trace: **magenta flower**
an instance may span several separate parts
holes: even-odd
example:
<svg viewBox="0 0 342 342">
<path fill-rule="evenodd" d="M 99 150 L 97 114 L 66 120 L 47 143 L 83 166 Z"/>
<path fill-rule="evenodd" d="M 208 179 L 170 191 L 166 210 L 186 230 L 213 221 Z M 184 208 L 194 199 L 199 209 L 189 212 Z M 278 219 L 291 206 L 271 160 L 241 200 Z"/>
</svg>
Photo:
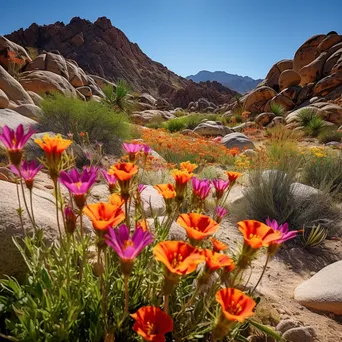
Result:
<svg viewBox="0 0 342 342">
<path fill-rule="evenodd" d="M 218 200 L 223 197 L 224 192 L 227 190 L 230 184 L 230 182 L 228 179 L 227 181 L 220 179 L 213 179 L 212 182 L 214 186 L 216 193 L 216 197 Z"/>
<path fill-rule="evenodd" d="M 140 194 L 148 187 L 144 184 L 139 184 L 138 186 L 138 190 L 139 194 Z"/>
<path fill-rule="evenodd" d="M 5 125 L 0 133 L 0 141 L 3 143 L 7 150 L 11 163 L 16 166 L 19 166 L 22 158 L 22 150 L 24 146 L 30 138 L 34 133 L 34 130 L 30 127 L 27 133 L 25 134 L 23 125 L 21 124 L 14 130 Z"/>
<path fill-rule="evenodd" d="M 292 239 L 297 236 L 298 231 L 289 231 L 289 228 L 287 223 L 280 225 L 278 223 L 275 219 L 271 221 L 269 217 L 265 220 L 267 226 L 271 227 L 273 230 L 278 231 L 281 233 L 281 237 L 279 240 L 275 241 L 275 243 L 280 244 L 288 240 Z"/>
<path fill-rule="evenodd" d="M 142 149 L 142 145 L 141 144 L 133 143 L 123 143 L 123 147 L 126 152 L 129 156 L 129 159 L 131 162 L 135 160 L 136 154 Z"/>
<path fill-rule="evenodd" d="M 142 145 L 142 150 L 143 152 L 146 156 L 152 152 L 152 148 L 145 144 Z"/>
<path fill-rule="evenodd" d="M 66 206 L 64 210 L 65 223 L 66 227 L 65 228 L 67 233 L 68 233 L 72 234 L 76 229 L 76 222 L 77 218 L 74 212 L 71 207 L 67 206 Z"/>
<path fill-rule="evenodd" d="M 97 169 L 94 167 L 90 167 L 88 168 L 84 168 L 80 174 L 76 168 L 74 168 L 68 173 L 64 171 L 60 172 L 59 182 L 65 186 L 72 194 L 74 198 L 76 204 L 79 209 L 83 209 L 88 192 L 95 182 L 97 175 Z"/>
<path fill-rule="evenodd" d="M 108 186 L 109 191 L 112 193 L 114 190 L 117 182 L 117 178 L 114 175 L 110 174 L 105 170 L 101 170 L 101 172 Z"/>
<path fill-rule="evenodd" d="M 196 177 L 192 177 L 191 181 L 192 181 L 193 194 L 194 194 L 202 200 L 204 200 L 208 197 L 211 187 L 211 182 L 208 180 L 207 179 L 201 180 Z"/>
<path fill-rule="evenodd" d="M 153 240 L 152 234 L 148 231 L 144 231 L 141 227 L 137 227 L 131 237 L 129 228 L 125 224 L 121 224 L 118 228 L 114 229 L 109 229 L 109 234 L 105 235 L 107 245 L 113 248 L 116 253 L 117 253 L 121 260 L 121 269 L 124 275 L 129 276 L 132 270 L 133 266 L 134 260 L 141 252 L 146 246 L 150 244 Z"/>
<path fill-rule="evenodd" d="M 12 164 L 10 167 L 11 171 L 19 177 L 23 178 L 27 187 L 27 188 L 31 190 L 33 186 L 33 182 L 34 178 L 39 171 L 43 168 L 43 164 L 38 164 L 33 160 L 29 162 L 25 160 L 22 164 L 20 167 L 19 165 L 20 173 L 17 167 Z"/>
<path fill-rule="evenodd" d="M 218 206 L 217 205 L 216 212 L 216 220 L 219 224 L 221 222 L 223 218 L 227 215 L 228 211 L 228 210 L 222 207 Z"/>
</svg>

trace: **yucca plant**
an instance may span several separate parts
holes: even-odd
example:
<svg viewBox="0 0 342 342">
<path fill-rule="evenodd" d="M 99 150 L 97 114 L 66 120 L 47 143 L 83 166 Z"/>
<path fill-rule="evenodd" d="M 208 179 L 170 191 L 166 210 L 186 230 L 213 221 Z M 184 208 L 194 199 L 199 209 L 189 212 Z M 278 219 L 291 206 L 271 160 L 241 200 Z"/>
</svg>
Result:
<svg viewBox="0 0 342 342">
<path fill-rule="evenodd" d="M 123 80 L 119 80 L 116 85 L 116 87 L 113 86 L 109 84 L 104 86 L 103 89 L 102 89 L 106 97 L 105 102 L 114 107 L 124 112 L 128 112 L 132 106 L 132 102 L 130 101 L 129 96 L 131 89 L 127 83 L 127 82 Z"/>
<path fill-rule="evenodd" d="M 313 137 L 317 137 L 324 127 L 324 120 L 319 117 L 316 116 L 312 118 L 304 129 L 304 132 L 308 135 Z"/>
<path fill-rule="evenodd" d="M 311 120 L 316 117 L 316 112 L 314 109 L 310 108 L 304 108 L 299 111 L 298 116 L 300 125 L 304 127 L 307 127 Z"/>
<path fill-rule="evenodd" d="M 315 247 L 321 244 L 326 238 L 328 233 L 327 229 L 326 229 L 319 224 L 307 227 L 309 226 L 304 226 L 303 229 L 303 236 L 302 234 L 303 240 L 303 244 L 304 248 Z"/>
<path fill-rule="evenodd" d="M 285 114 L 286 110 L 284 106 L 276 102 L 273 102 L 270 104 L 270 108 L 272 112 L 273 113 L 278 116 L 283 116 Z"/>
</svg>

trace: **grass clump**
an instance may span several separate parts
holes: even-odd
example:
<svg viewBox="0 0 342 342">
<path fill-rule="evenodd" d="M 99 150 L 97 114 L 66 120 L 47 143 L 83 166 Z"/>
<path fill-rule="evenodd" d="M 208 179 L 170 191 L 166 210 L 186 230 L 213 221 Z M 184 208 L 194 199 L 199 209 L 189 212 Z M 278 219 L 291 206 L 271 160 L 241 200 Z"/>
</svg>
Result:
<svg viewBox="0 0 342 342">
<path fill-rule="evenodd" d="M 122 140 L 130 139 L 130 127 L 128 118 L 126 114 L 115 111 L 106 105 L 93 101 L 85 102 L 78 99 L 65 97 L 59 93 L 52 96 L 46 97 L 42 103 L 43 114 L 39 119 L 40 129 L 43 131 L 49 131 L 58 132 L 64 135 L 73 135 L 73 140 L 77 143 L 82 143 L 83 137 L 86 133 L 90 143 L 100 142 L 104 144 L 107 152 L 119 150 L 118 146 Z"/>
<path fill-rule="evenodd" d="M 299 111 L 298 116 L 300 125 L 304 127 L 307 127 L 311 120 L 316 117 L 316 112 L 314 109 L 308 108 L 304 108 Z"/>
<path fill-rule="evenodd" d="M 323 144 L 326 144 L 330 142 L 342 142 L 342 131 L 332 128 L 326 128 L 321 132 L 319 133 L 318 138 L 319 142 Z"/>
<path fill-rule="evenodd" d="M 324 123 L 325 123 L 323 119 L 319 117 L 315 116 L 308 122 L 307 126 L 304 127 L 304 132 L 308 135 L 313 137 L 317 137 L 320 133 L 324 127 Z"/>
<path fill-rule="evenodd" d="M 272 102 L 270 105 L 271 112 L 278 116 L 282 116 L 284 115 L 286 111 L 284 106 L 276 102 Z"/>
</svg>

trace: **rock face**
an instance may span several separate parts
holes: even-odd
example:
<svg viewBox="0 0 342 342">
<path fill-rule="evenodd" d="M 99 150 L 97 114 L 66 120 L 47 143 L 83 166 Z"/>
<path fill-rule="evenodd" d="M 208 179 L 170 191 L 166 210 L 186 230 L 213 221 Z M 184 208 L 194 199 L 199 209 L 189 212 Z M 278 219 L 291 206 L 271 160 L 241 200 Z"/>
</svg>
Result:
<svg viewBox="0 0 342 342">
<path fill-rule="evenodd" d="M 19 218 L 16 211 L 18 207 L 18 202 L 17 197 L 15 195 L 11 196 L 4 196 L 1 201 L 0 212 L 0 243 L 1 255 L 6 262 L 0 263 L 0 276 L 8 275 L 22 277 L 27 270 L 24 261 L 12 240 L 12 237 L 23 237 L 23 234 Z M 54 197 L 46 192 L 37 189 L 33 189 L 33 202 L 35 210 L 35 218 L 38 226 L 44 229 L 44 235 L 48 242 L 55 240 L 58 234 L 55 218 L 55 214 Z M 4 181 L 0 181 L 0 191 L 2 194 L 16 194 L 16 184 Z M 24 227 L 28 230 L 32 229 L 28 217 L 24 210 Z M 26 194 L 28 199 L 28 191 Z M 23 201 L 22 196 L 20 201 Z"/>
<path fill-rule="evenodd" d="M 277 95 L 276 91 L 275 90 L 271 88 L 266 86 L 262 86 L 249 93 L 245 100 L 244 105 L 244 110 L 248 111 L 252 113 L 262 113 L 267 102 L 275 96 Z"/>
<path fill-rule="evenodd" d="M 342 315 L 342 260 L 325 267 L 311 278 L 300 285 L 295 290 L 294 299 L 304 306 L 317 310 L 331 312 L 338 315 Z"/>
<path fill-rule="evenodd" d="M 27 129 L 31 126 L 33 126 L 37 124 L 37 122 L 16 112 L 16 111 L 7 108 L 5 109 L 0 109 L 0 127 L 2 127 L 6 125 L 13 129 L 15 129 L 19 124 L 23 124 L 24 128 Z"/>
<path fill-rule="evenodd" d="M 122 31 L 112 26 L 111 21 L 105 17 L 99 18 L 95 23 L 75 17 L 66 25 L 60 22 L 51 25 L 43 26 L 33 24 L 26 30 L 21 29 L 5 37 L 18 44 L 34 47 L 42 51 L 58 50 L 64 58 L 75 60 L 79 66 L 90 74 L 99 76 L 115 82 L 119 79 L 126 79 L 135 91 L 147 92 L 157 98 L 167 98 L 173 106 L 185 108 L 190 101 L 196 101 L 203 96 L 218 105 L 228 101 L 237 93 L 219 84 L 210 83 L 198 84 L 178 76 L 159 63 L 153 61 L 141 51 L 138 45 L 130 42 Z M 58 62 L 58 57 L 45 53 L 45 60 L 43 55 L 28 65 L 28 70 L 42 69 L 53 71 L 62 76 L 69 74 L 70 79 L 71 67 L 68 63 L 61 68 L 62 63 Z M 71 83 L 78 87 L 82 86 L 82 74 L 81 77 L 74 77 Z"/>
</svg>

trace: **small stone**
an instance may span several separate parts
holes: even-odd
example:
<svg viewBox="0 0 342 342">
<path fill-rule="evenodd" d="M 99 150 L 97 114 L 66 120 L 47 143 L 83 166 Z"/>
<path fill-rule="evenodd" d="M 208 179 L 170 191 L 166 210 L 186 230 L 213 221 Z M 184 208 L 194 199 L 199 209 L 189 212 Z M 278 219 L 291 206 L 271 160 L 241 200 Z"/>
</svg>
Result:
<svg viewBox="0 0 342 342">
<path fill-rule="evenodd" d="M 298 327 L 287 330 L 282 336 L 286 341 L 291 342 L 313 342 L 315 339 L 316 334 L 313 328 L 311 327 Z"/>
<path fill-rule="evenodd" d="M 280 321 L 278 325 L 276 327 L 276 331 L 280 332 L 282 334 L 288 330 L 295 328 L 299 326 L 299 324 L 298 322 L 291 319 L 287 319 L 289 320 L 284 320 Z M 281 309 L 278 309 L 278 312 L 283 311 L 285 311 Z"/>
</svg>

